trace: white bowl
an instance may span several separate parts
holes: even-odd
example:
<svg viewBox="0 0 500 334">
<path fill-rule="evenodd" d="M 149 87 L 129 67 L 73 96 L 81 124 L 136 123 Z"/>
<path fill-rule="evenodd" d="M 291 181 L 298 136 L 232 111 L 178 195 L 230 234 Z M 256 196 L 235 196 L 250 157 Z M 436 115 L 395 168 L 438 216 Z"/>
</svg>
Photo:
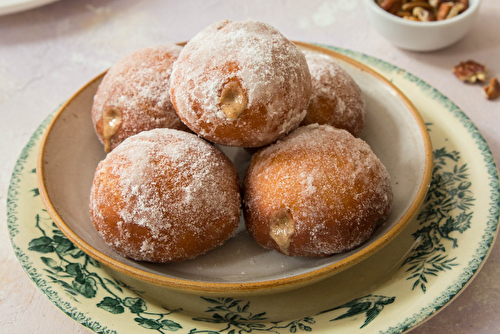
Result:
<svg viewBox="0 0 500 334">
<path fill-rule="evenodd" d="M 96 231 L 90 219 L 88 206 L 90 189 L 97 164 L 105 156 L 103 147 L 97 138 L 91 121 L 91 108 L 94 95 L 103 75 L 97 77 L 82 88 L 65 103 L 53 119 L 41 144 L 37 172 L 40 194 L 47 210 L 60 229 L 73 243 L 95 259 L 121 273 L 143 281 L 185 292 L 221 294 L 261 294 L 283 291 L 313 283 L 346 269 L 372 255 L 386 245 L 403 230 L 417 212 L 424 199 L 431 178 L 432 166 L 432 148 L 426 127 L 419 113 L 407 98 L 390 82 L 369 68 L 347 57 L 326 49 L 298 42 L 300 47 L 323 53 L 332 57 L 349 73 L 362 89 L 367 106 L 365 128 L 361 136 L 371 147 L 386 167 L 391 177 L 394 195 L 393 209 L 386 223 L 363 245 L 349 252 L 324 258 L 312 258 L 289 257 L 260 247 L 245 229 L 242 221 L 236 235 L 222 246 L 192 260 L 169 264 L 156 264 L 134 261 L 123 257 L 107 246 Z M 235 148 L 222 148 L 235 163 L 242 175 L 248 165 L 250 155 L 247 150 Z"/>
<path fill-rule="evenodd" d="M 375 0 L 363 0 L 368 19 L 375 30 L 385 38 L 398 47 L 413 51 L 433 51 L 447 47 L 457 42 L 466 35 L 471 28 L 473 24 L 479 8 L 481 0 L 469 0 L 469 8 L 462 13 L 450 19 L 440 21 L 424 22 L 410 21 L 389 13 L 384 10 L 377 4 Z"/>
</svg>

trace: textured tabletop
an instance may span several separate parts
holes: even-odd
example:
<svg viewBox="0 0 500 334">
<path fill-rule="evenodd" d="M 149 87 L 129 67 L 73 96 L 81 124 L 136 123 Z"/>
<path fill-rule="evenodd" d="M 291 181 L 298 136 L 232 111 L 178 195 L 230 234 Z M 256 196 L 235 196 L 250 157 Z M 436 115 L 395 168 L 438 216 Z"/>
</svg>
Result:
<svg viewBox="0 0 500 334">
<path fill-rule="evenodd" d="M 62 0 L 34 9 L 0 17 L 0 258 L 0 333 L 92 333 L 51 304 L 28 278 L 19 264 L 11 247 L 6 226 L 6 198 L 10 177 L 19 154 L 33 132 L 46 117 L 85 83 L 109 67 L 124 55 L 142 46 L 185 41 L 210 24 L 221 19 L 241 20 L 251 18 L 270 23 L 291 40 L 326 44 L 358 51 L 386 61 L 416 75 L 436 88 L 458 105 L 477 127 L 489 145 L 496 163 L 500 163 L 500 98 L 490 102 L 484 98 L 480 88 L 466 86 L 454 77 L 451 71 L 453 66 L 463 60 L 472 59 L 487 65 L 490 75 L 500 77 L 500 8 L 497 0 L 483 0 L 479 16 L 471 32 L 460 42 L 444 50 L 428 53 L 407 52 L 394 47 L 369 27 L 362 5 L 362 0 L 246 0 L 158 0 L 154 1 L 112 0 Z M 411 333 L 500 333 L 500 246 L 496 245 L 475 280 L 445 309 L 416 329 Z"/>
</svg>

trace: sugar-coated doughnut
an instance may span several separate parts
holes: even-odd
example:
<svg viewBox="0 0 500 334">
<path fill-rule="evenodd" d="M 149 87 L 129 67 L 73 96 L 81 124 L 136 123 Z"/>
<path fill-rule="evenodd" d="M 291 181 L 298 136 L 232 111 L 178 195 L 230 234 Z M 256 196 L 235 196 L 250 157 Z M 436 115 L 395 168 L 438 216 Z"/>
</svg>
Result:
<svg viewBox="0 0 500 334">
<path fill-rule="evenodd" d="M 97 135 L 105 147 L 105 151 L 109 152 L 125 139 L 140 132 L 158 128 L 171 128 L 181 130 L 188 130 L 176 114 L 170 99 L 169 89 L 172 66 L 183 47 L 173 44 L 142 48 L 127 55 L 109 69 L 99 86 L 94 99 L 92 110 L 92 117 Z"/>
<path fill-rule="evenodd" d="M 320 124 L 328 124 L 348 131 L 356 137 L 359 137 L 364 127 L 365 109 L 365 103 L 360 88 L 348 73 L 338 65 L 332 57 L 316 52 L 306 50 L 304 51 L 311 75 L 312 87 L 311 99 L 308 108 L 306 116 L 300 126 L 317 123 Z"/>
<path fill-rule="evenodd" d="M 239 223 L 241 202 L 236 168 L 224 154 L 210 144 L 191 133 L 170 129 L 155 129 L 137 134 L 128 138 L 115 148 L 97 167 L 91 190 L 90 203 L 90 211 L 93 224 L 106 243 L 122 255 L 136 260 L 156 262 L 172 262 L 193 258 L 222 244 L 232 236 Z"/>
<path fill-rule="evenodd" d="M 259 147 L 270 143 L 297 127 L 305 115 L 311 92 L 311 80 L 304 54 L 296 46 L 270 25 L 252 20 L 237 22 L 225 20 L 211 25 L 197 35 L 186 44 L 174 66 L 171 78 L 171 99 L 180 118 L 193 131 L 210 141 L 224 145 L 244 147 Z"/>
<path fill-rule="evenodd" d="M 391 210 L 393 196 L 389 176 L 384 166 L 365 142 L 352 136 L 349 132 L 326 125 L 312 125 L 300 127 L 282 140 L 259 151 L 253 156 L 244 181 L 244 213 L 247 229 L 257 242 L 264 247 L 291 256 L 321 257 L 350 250 L 366 241 L 377 227 L 385 221 Z"/>
</svg>

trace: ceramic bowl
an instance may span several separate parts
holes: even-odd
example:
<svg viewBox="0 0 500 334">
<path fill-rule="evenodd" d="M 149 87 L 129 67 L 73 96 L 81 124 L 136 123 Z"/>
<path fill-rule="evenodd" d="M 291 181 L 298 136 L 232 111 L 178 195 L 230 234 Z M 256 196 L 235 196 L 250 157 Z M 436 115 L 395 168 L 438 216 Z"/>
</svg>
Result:
<svg viewBox="0 0 500 334">
<path fill-rule="evenodd" d="M 419 22 L 403 19 L 387 12 L 378 6 L 375 0 L 363 0 L 368 19 L 372 26 L 377 32 L 396 46 L 406 50 L 417 51 L 432 51 L 441 49 L 449 46 L 457 42 L 466 35 L 473 25 L 476 16 L 480 5 L 481 0 L 469 0 L 469 8 L 462 13 L 450 19 L 440 21 L 426 22 Z"/>
<path fill-rule="evenodd" d="M 73 243 L 99 262 L 121 273 L 146 282 L 185 292 L 194 293 L 234 295 L 274 293 L 304 286 L 328 277 L 348 268 L 377 252 L 402 231 L 416 213 L 424 199 L 430 181 L 432 169 L 432 148 L 426 127 L 420 115 L 413 105 L 394 85 L 369 68 L 347 57 L 326 49 L 302 43 L 296 43 L 302 48 L 326 54 L 332 57 L 349 73 L 362 89 L 367 108 L 365 127 L 361 137 L 369 144 L 388 170 L 391 177 L 394 195 L 393 210 L 386 223 L 378 229 L 365 244 L 349 252 L 324 258 L 287 257 L 274 251 L 265 250 L 256 243 L 245 229 L 243 219 L 234 237 L 222 246 L 192 260 L 169 264 L 154 264 L 134 261 L 121 256 L 108 247 L 97 233 L 90 219 L 88 206 L 90 189 L 97 164 L 106 156 L 94 130 L 90 112 L 95 92 L 104 74 L 99 75 L 74 94 L 61 108 L 54 117 L 41 144 L 38 161 L 37 176 L 41 197 L 48 212 L 60 229 Z M 251 155 L 246 149 L 220 147 L 236 163 L 241 177 L 247 168 Z"/>
</svg>

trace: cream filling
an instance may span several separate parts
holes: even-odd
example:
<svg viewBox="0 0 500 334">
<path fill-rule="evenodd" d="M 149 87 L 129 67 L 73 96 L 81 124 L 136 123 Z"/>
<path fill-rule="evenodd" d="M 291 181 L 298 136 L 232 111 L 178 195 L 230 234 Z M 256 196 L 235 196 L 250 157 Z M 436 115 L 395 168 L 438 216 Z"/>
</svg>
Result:
<svg viewBox="0 0 500 334">
<path fill-rule="evenodd" d="M 295 224 L 291 215 L 287 209 L 282 209 L 274 218 L 271 223 L 269 235 L 275 241 L 279 248 L 284 254 L 288 255 L 289 253 L 288 249 L 292 240 L 292 237 L 295 231 Z"/>
<path fill-rule="evenodd" d="M 103 116 L 103 139 L 105 147 L 105 152 L 107 153 L 111 151 L 111 144 L 110 140 L 116 133 L 122 121 L 122 117 L 121 113 L 114 108 L 109 108 L 104 111 Z"/>
<path fill-rule="evenodd" d="M 221 109 L 228 118 L 232 120 L 236 120 L 246 108 L 248 103 L 247 98 L 243 89 L 237 81 L 229 81 L 223 88 L 221 94 L 220 101 L 221 105 Z"/>
</svg>

